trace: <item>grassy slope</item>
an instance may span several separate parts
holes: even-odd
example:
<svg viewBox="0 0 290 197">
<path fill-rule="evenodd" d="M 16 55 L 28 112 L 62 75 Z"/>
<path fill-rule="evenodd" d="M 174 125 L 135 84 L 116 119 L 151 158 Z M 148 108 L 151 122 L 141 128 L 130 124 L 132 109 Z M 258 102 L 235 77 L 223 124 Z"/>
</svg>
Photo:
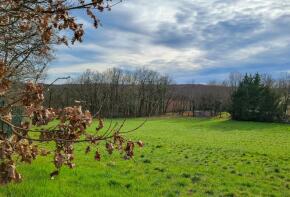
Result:
<svg viewBox="0 0 290 197">
<path fill-rule="evenodd" d="M 229 120 L 214 120 L 183 118 L 169 119 L 151 119 L 143 128 L 131 135 L 132 139 L 142 139 L 147 145 L 142 149 L 136 149 L 135 161 L 121 161 L 119 154 L 115 154 L 111 157 L 104 156 L 101 162 L 94 161 L 92 152 L 88 155 L 81 154 L 85 149 L 86 145 L 78 145 L 76 157 L 77 168 L 71 170 L 64 168 L 57 180 L 49 180 L 48 175 L 53 169 L 53 165 L 49 162 L 51 158 L 39 158 L 31 165 L 21 165 L 20 170 L 25 178 L 21 184 L 11 184 L 0 188 L 0 196 L 107 196 L 205 196 L 209 195 L 220 196 L 290 196 L 290 127 L 286 125 L 227 121 Z M 131 128 L 140 123 L 141 118 L 127 121 L 127 127 Z"/>
</svg>

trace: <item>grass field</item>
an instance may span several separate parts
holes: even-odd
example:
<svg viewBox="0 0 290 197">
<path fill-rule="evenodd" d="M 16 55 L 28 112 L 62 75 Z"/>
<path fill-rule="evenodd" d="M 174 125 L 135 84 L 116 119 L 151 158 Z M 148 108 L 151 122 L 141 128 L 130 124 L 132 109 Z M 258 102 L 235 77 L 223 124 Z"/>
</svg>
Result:
<svg viewBox="0 0 290 197">
<path fill-rule="evenodd" d="M 47 158 L 40 157 L 31 165 L 20 165 L 19 169 L 25 179 L 19 184 L 12 184 L 0 187 L 0 196 L 27 196 L 31 197 L 52 196 L 170 196 L 284 196 L 290 196 L 290 126 L 281 124 L 238 122 L 228 120 L 180 118 L 153 118 L 147 124 L 129 137 L 135 140 L 142 139 L 145 143 L 145 148 L 136 150 L 135 160 L 127 161 L 120 159 L 120 155 L 116 153 L 110 157 L 105 154 L 100 162 L 94 160 L 93 152 L 87 155 L 83 154 L 86 146 L 79 144 L 76 148 L 76 168 L 72 170 L 63 167 L 61 174 L 54 180 L 49 180 L 49 173 L 54 169 L 51 156 Z M 143 119 L 132 119 L 127 122 L 126 127 L 132 128 L 140 123 Z"/>
</svg>

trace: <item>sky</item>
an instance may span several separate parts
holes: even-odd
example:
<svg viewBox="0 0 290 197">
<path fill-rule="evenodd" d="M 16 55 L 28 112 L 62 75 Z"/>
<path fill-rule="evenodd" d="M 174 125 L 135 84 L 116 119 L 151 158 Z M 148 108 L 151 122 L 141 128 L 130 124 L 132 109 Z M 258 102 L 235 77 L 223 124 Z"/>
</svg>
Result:
<svg viewBox="0 0 290 197">
<path fill-rule="evenodd" d="M 177 83 L 206 83 L 210 81 L 223 81 L 231 72 L 252 73 L 258 72 L 272 74 L 274 77 L 286 72 L 290 72 L 290 0 L 284 0 L 161 0 L 123 0 L 123 2 L 113 7 L 111 11 L 107 11 L 97 14 L 103 25 L 97 29 L 93 27 L 92 22 L 83 11 L 74 13 L 80 23 L 84 24 L 85 32 L 84 41 L 69 47 L 59 45 L 55 49 L 55 59 L 50 63 L 48 71 L 48 81 L 57 77 L 70 76 L 75 77 L 88 69 L 101 72 L 109 68 L 115 67 L 127 70 L 133 70 L 137 68 L 145 67 L 170 76 Z"/>
</svg>

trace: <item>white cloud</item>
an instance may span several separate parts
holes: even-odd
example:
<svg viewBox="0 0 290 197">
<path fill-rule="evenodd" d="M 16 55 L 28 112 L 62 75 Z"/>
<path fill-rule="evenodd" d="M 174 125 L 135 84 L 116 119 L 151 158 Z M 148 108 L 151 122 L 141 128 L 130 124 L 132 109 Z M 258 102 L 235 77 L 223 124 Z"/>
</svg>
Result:
<svg viewBox="0 0 290 197">
<path fill-rule="evenodd" d="M 111 49 L 106 48 L 105 60 L 99 63 L 95 61 L 92 61 L 88 63 L 81 63 L 73 64 L 68 67 L 58 67 L 50 68 L 48 71 L 49 74 L 70 73 L 79 73 L 84 71 L 87 69 L 103 71 L 109 66 L 111 67 L 115 67 L 127 65 L 132 67 L 139 68 L 137 67 L 147 66 L 152 69 L 157 70 L 161 70 L 166 71 L 168 68 L 168 66 L 179 66 L 179 68 L 190 69 L 197 69 L 201 67 L 198 63 L 194 63 L 196 60 L 204 58 L 204 52 L 199 50 L 200 49 L 191 48 L 184 50 L 175 49 L 164 46 L 153 46 L 144 44 L 138 51 L 126 51 L 128 50 L 120 51 L 118 49 L 110 48 Z M 97 45 L 91 44 L 81 45 L 78 50 L 81 50 L 85 49 L 90 51 L 90 53 L 99 52 L 105 49 Z M 60 58 L 64 61 L 69 60 L 71 62 L 70 55 Z M 158 61 L 158 65 L 153 64 L 156 61 Z"/>
<path fill-rule="evenodd" d="M 108 68 L 107 65 L 103 64 L 97 64 L 85 63 L 82 63 L 78 64 L 73 64 L 68 67 L 61 67 L 49 68 L 48 70 L 48 74 L 53 75 L 67 75 L 72 74 L 81 73 L 87 70 L 88 69 L 95 71 L 99 71 L 101 72 L 107 69 Z"/>
<path fill-rule="evenodd" d="M 178 71 L 178 75 L 188 74 L 188 70 L 197 71 L 206 68 L 233 65 L 237 66 L 251 62 L 255 62 L 260 55 L 281 52 L 289 49 L 290 37 L 290 28 L 277 24 L 281 16 L 290 16 L 290 1 L 278 0 L 183 0 L 176 1 L 162 0 L 141 0 L 135 1 L 127 0 L 117 6 L 109 13 L 100 14 L 104 26 L 97 30 L 88 28 L 84 43 L 69 48 L 59 47 L 56 54 L 57 64 L 63 63 L 48 70 L 50 74 L 80 73 L 88 69 L 96 69 L 100 71 L 112 66 L 133 67 L 148 66 L 152 69 L 163 72 Z M 89 19 L 81 16 L 80 20 L 86 27 L 91 27 Z M 260 63 L 269 61 L 260 59 Z"/>
</svg>

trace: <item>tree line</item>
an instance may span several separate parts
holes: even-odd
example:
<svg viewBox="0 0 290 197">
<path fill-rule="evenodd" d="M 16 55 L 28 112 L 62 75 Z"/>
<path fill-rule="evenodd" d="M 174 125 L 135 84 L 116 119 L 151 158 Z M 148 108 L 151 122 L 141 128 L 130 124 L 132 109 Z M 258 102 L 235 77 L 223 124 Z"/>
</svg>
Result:
<svg viewBox="0 0 290 197">
<path fill-rule="evenodd" d="M 74 105 L 76 101 L 81 103 L 81 105 L 95 114 L 99 112 L 103 117 L 139 117 L 153 115 L 162 115 L 168 113 L 176 113 L 183 115 L 188 111 L 187 115 L 194 116 L 212 116 L 217 115 L 221 112 L 227 110 L 230 102 L 230 95 L 231 89 L 224 85 L 212 85 L 190 84 L 178 85 L 173 82 L 170 77 L 148 69 L 143 68 L 132 71 L 127 71 L 115 68 L 111 68 L 103 72 L 96 72 L 89 70 L 83 73 L 78 77 L 70 80 L 64 84 L 51 86 L 45 93 L 45 107 L 62 108 L 67 106 Z"/>
<path fill-rule="evenodd" d="M 100 113 L 102 116 L 109 117 L 133 117 L 155 115 L 160 115 L 166 112 L 168 104 L 169 94 L 169 84 L 172 82 L 168 76 L 162 75 L 157 72 L 143 68 L 133 71 L 127 71 L 115 68 L 113 68 L 101 73 L 88 70 L 78 77 L 78 78 L 70 80 L 67 84 L 61 85 L 53 85 L 46 93 L 45 105 L 49 107 L 60 108 L 67 106 L 72 105 L 76 102 L 80 102 L 84 108 L 88 109 L 94 114 Z"/>
<path fill-rule="evenodd" d="M 238 73 L 232 73 L 223 81 L 219 83 L 213 81 L 206 85 L 198 84 L 175 84 L 170 77 L 145 68 L 129 71 L 115 68 L 111 68 L 103 72 L 96 72 L 89 70 L 83 73 L 78 77 L 70 80 L 65 84 L 51 86 L 46 93 L 44 104 L 48 107 L 61 108 L 72 105 L 78 102 L 87 109 L 96 115 L 99 111 L 101 116 L 108 117 L 138 117 L 154 115 L 163 115 L 167 113 L 172 113 L 190 116 L 217 116 L 224 112 L 230 112 L 233 119 L 240 120 L 269 121 L 283 121 L 287 119 L 288 113 L 290 82 L 290 74 L 284 74 L 278 79 L 273 79 L 270 75 L 262 74 L 251 75 Z M 264 110 L 263 115 L 262 114 L 256 110 Z M 251 112 L 256 113 L 254 116 Z"/>
</svg>

